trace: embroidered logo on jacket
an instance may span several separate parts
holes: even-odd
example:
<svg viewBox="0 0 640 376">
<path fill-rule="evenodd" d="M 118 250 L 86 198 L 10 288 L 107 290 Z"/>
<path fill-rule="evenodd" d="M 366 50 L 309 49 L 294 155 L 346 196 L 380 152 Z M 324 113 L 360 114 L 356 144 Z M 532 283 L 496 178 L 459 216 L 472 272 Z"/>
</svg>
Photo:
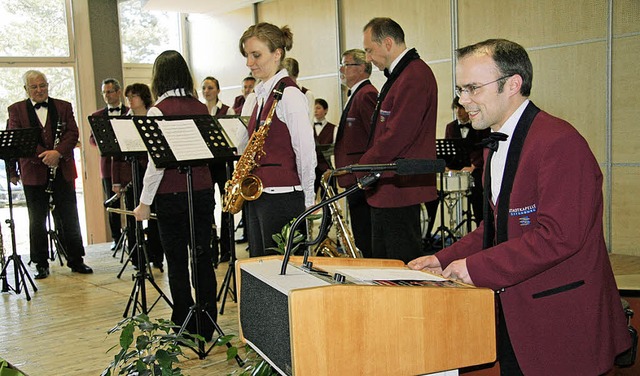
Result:
<svg viewBox="0 0 640 376">
<path fill-rule="evenodd" d="M 515 208 L 509 209 L 509 216 L 519 216 L 519 222 L 520 226 L 526 226 L 531 225 L 531 220 L 528 214 L 536 212 L 538 207 L 534 204 L 528 206 L 520 208 Z"/>
<path fill-rule="evenodd" d="M 380 112 L 380 122 L 383 123 L 385 122 L 387 117 L 390 116 L 391 112 L 392 111 L 388 111 L 382 110 Z"/>
</svg>

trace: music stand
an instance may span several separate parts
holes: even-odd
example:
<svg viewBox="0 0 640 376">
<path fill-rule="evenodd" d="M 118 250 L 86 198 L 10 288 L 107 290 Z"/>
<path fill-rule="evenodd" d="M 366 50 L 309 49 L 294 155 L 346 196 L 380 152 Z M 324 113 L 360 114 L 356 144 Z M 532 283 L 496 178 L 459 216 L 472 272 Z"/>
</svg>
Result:
<svg viewBox="0 0 640 376">
<path fill-rule="evenodd" d="M 178 333 L 183 333 L 192 316 L 195 316 L 196 332 L 201 332 L 203 318 L 208 318 L 213 325 L 214 329 L 221 337 L 225 335 L 220 326 L 204 308 L 201 303 L 199 281 L 197 273 L 196 254 L 195 216 L 194 212 L 192 167 L 205 165 L 215 158 L 229 158 L 234 156 L 234 149 L 231 145 L 229 137 L 221 126 L 211 115 L 192 115 L 190 116 L 133 117 L 134 123 L 156 167 L 161 168 L 178 168 L 185 171 L 187 183 L 187 199 L 189 218 L 190 242 L 190 262 L 193 287 L 195 291 L 195 299 Z M 189 347 L 203 360 L 215 346 L 217 340 L 206 350 L 204 341 L 196 338 L 197 348 Z M 237 354 L 235 358 L 239 365 L 244 364 Z M 231 343 L 226 343 L 227 347 L 232 348 Z"/>
<path fill-rule="evenodd" d="M 123 117 L 90 116 L 89 120 L 97 146 L 102 156 L 111 157 L 123 157 L 131 163 L 132 173 L 132 186 L 134 201 L 134 205 L 137 205 L 140 193 L 139 181 L 140 177 L 138 157 L 145 154 L 144 144 L 138 134 L 131 118 Z M 118 276 L 119 278 L 130 259 L 133 252 L 137 252 L 138 270 L 133 276 L 134 284 L 122 317 L 128 317 L 129 308 L 132 308 L 132 316 L 136 315 L 136 310 L 139 306 L 142 313 L 147 314 L 162 298 L 173 309 L 173 305 L 157 284 L 150 269 L 141 221 L 136 221 L 135 228 L 136 243 Z M 149 308 L 147 304 L 145 280 L 149 281 L 159 295 Z M 113 128 L 116 124 L 117 130 Z"/>
<path fill-rule="evenodd" d="M 237 303 L 237 286 L 235 276 L 235 264 L 237 260 L 235 245 L 235 235 L 234 216 L 232 213 L 223 211 L 222 216 L 227 215 L 229 227 L 228 230 L 230 257 L 228 263 L 228 268 L 216 298 L 217 301 L 221 303 L 220 307 L 219 314 L 224 314 L 224 309 L 226 302 L 227 296 L 230 295 L 233 301 Z M 231 115 L 229 116 L 218 116 L 214 119 L 229 137 L 230 146 L 232 149 L 237 142 L 235 137 L 239 128 L 247 128 L 248 117 L 241 117 L 237 115 Z M 225 158 L 227 161 L 226 167 L 227 179 L 231 181 L 234 168 L 234 161 L 238 160 L 241 156 L 233 155 L 235 156 Z M 221 192 L 221 199 L 223 199 L 225 192 Z"/>
<path fill-rule="evenodd" d="M 22 260 L 21 256 L 17 253 L 15 231 L 13 216 L 13 206 L 11 185 L 10 178 L 10 161 L 23 157 L 31 157 L 35 156 L 37 143 L 40 138 L 40 128 L 33 128 L 17 129 L 0 131 L 0 159 L 5 160 L 5 165 L 10 218 L 5 221 L 9 226 L 11 235 L 12 253 L 8 258 L 0 273 L 0 277 L 2 280 L 2 292 L 14 291 L 15 293 L 20 294 L 23 288 L 28 302 L 31 299 L 26 282 L 28 279 L 35 293 L 37 289 Z M 13 262 L 14 270 L 15 286 L 9 285 L 7 278 L 7 270 L 11 262 Z"/>
<path fill-rule="evenodd" d="M 436 158 L 445 160 L 446 164 L 449 165 L 458 157 L 462 154 L 463 147 L 462 144 L 464 140 L 462 139 L 436 139 Z M 438 198 L 440 205 L 440 225 L 433 234 L 432 239 L 435 239 L 436 234 L 440 233 L 441 249 L 444 249 L 446 245 L 446 239 L 449 238 L 453 242 L 457 241 L 453 232 L 445 225 L 444 210 L 446 205 L 445 198 L 447 194 L 444 191 L 444 178 L 442 173 L 439 174 L 440 189 L 438 192 Z"/>
</svg>

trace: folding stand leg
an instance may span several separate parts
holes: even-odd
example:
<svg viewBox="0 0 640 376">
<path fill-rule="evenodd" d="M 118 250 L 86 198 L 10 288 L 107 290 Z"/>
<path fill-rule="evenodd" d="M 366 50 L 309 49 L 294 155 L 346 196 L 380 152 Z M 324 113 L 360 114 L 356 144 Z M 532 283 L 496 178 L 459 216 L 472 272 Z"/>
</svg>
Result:
<svg viewBox="0 0 640 376">
<path fill-rule="evenodd" d="M 228 269 L 220 289 L 217 295 L 217 299 L 218 303 L 222 297 L 221 305 L 219 313 L 224 315 L 224 309 L 226 302 L 227 294 L 231 294 L 233 301 L 237 303 L 237 297 L 236 293 L 237 289 L 235 275 L 235 261 L 237 260 L 236 255 L 234 235 L 234 221 L 233 214 L 229 213 L 225 214 L 229 216 L 229 242 L 230 256 Z"/>
</svg>

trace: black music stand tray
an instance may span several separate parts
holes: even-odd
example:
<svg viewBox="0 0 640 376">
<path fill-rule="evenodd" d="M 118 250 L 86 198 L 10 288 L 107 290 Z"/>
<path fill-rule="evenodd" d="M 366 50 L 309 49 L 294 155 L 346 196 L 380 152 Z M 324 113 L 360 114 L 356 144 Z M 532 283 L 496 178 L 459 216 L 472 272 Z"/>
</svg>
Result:
<svg viewBox="0 0 640 376">
<path fill-rule="evenodd" d="M 131 316 L 135 316 L 138 306 L 143 314 L 148 314 L 162 298 L 173 309 L 173 304 L 156 283 L 152 273 L 147 255 L 146 244 L 142 230 L 142 225 L 141 221 L 136 221 L 135 230 L 136 243 L 118 275 L 119 278 L 130 260 L 133 252 L 137 252 L 138 270 L 132 277 L 134 284 L 122 317 L 128 317 L 129 308 L 132 308 Z M 132 173 L 132 186 L 134 201 L 134 205 L 137 205 L 140 193 L 140 188 L 138 184 L 140 176 L 138 158 L 146 153 L 141 150 L 133 150 L 128 146 L 121 147 L 111 123 L 112 119 L 126 119 L 131 121 L 131 128 L 135 129 L 131 118 L 119 117 L 89 116 L 89 120 L 96 143 L 102 156 L 116 157 L 122 156 L 131 163 Z M 147 304 L 147 297 L 145 285 L 145 280 L 149 281 L 159 295 L 149 308 Z"/>
<path fill-rule="evenodd" d="M 450 238 L 453 243 L 457 240 L 453 232 L 445 225 L 444 212 L 446 205 L 445 198 L 443 173 L 439 173 L 440 189 L 438 191 L 438 198 L 440 205 L 440 226 L 437 228 L 432 237 L 432 242 L 435 238 L 436 234 L 440 233 L 441 249 L 446 248 L 446 240 Z M 439 159 L 444 159 L 448 166 L 458 156 L 462 153 L 462 147 L 463 139 L 436 139 L 436 157 Z"/>
<path fill-rule="evenodd" d="M 23 287 L 27 301 L 31 300 L 26 282 L 28 279 L 35 293 L 38 290 L 22 260 L 20 255 L 17 253 L 15 231 L 13 216 L 13 206 L 11 185 L 10 178 L 10 161 L 23 157 L 31 157 L 35 155 L 37 143 L 40 138 L 40 128 L 26 128 L 0 131 L 0 158 L 5 160 L 8 199 L 10 218 L 4 221 L 9 225 L 11 235 L 12 253 L 7 259 L 0 273 L 0 277 L 2 281 L 2 292 L 12 291 L 20 295 Z M 11 262 L 13 262 L 14 270 L 15 285 L 11 286 L 8 282 L 7 277 L 7 270 Z"/>
<path fill-rule="evenodd" d="M 210 115 L 192 115 L 190 116 L 133 117 L 134 122 L 156 167 L 161 168 L 178 168 L 186 171 L 190 237 L 190 256 L 191 278 L 195 292 L 194 305 L 189 308 L 189 312 L 178 333 L 183 333 L 191 318 L 195 314 L 196 330 L 199 334 L 202 324 L 202 320 L 206 318 L 213 324 L 215 330 L 222 338 L 225 334 L 218 324 L 204 308 L 201 303 L 197 271 L 195 248 L 196 240 L 194 225 L 195 221 L 194 214 L 192 167 L 208 164 L 213 158 L 231 158 L 235 154 L 228 135 L 216 120 Z M 206 157 L 199 154 L 196 158 L 191 155 L 178 159 L 174 153 L 175 147 L 171 148 L 157 121 L 179 121 L 181 122 L 191 120 L 195 125 L 209 152 Z M 204 341 L 196 338 L 197 348 L 189 347 L 203 360 L 216 345 L 217 340 L 206 350 Z M 191 149 L 192 143 L 199 143 L 200 140 L 183 140 L 182 147 Z M 240 367 L 243 363 L 237 354 L 235 358 Z M 227 347 L 232 348 L 231 343 L 226 343 Z"/>
</svg>

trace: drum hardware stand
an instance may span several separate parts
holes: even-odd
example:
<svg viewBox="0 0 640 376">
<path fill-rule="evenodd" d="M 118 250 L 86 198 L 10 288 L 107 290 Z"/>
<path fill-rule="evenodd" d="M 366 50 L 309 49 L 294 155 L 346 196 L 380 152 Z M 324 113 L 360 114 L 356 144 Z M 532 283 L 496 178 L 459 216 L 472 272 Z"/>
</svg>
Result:
<svg viewBox="0 0 640 376">
<path fill-rule="evenodd" d="M 456 238 L 453 232 L 445 224 L 444 211 L 445 205 L 449 210 L 449 214 L 451 215 L 452 210 L 447 202 L 448 193 L 444 193 L 444 177 L 442 173 L 439 174 L 440 189 L 438 192 L 438 199 L 440 203 L 440 225 L 435 231 L 431 241 L 432 245 L 435 239 L 437 234 L 440 233 L 441 250 L 445 248 L 447 239 L 451 239 L 452 242 L 456 242 Z M 455 156 L 462 153 L 462 149 L 461 140 L 457 139 L 436 139 L 436 153 L 438 159 L 443 159 L 449 164 L 455 157 Z"/>
<path fill-rule="evenodd" d="M 19 295 L 24 288 L 25 295 L 28 302 L 31 300 L 27 284 L 28 280 L 34 292 L 38 291 L 36 286 L 21 258 L 17 252 L 14 221 L 13 216 L 13 205 L 9 165 L 11 160 L 17 158 L 30 156 L 34 154 L 39 136 L 39 128 L 29 128 L 27 129 L 20 129 L 0 131 L 0 159 L 4 159 L 6 174 L 9 210 L 10 218 L 4 221 L 9 225 L 11 236 L 12 253 L 6 260 L 0 273 L 0 279 L 2 279 L 2 292 L 7 292 L 12 291 Z M 7 270 L 13 261 L 14 277 L 14 286 L 9 285 L 7 277 Z"/>
<path fill-rule="evenodd" d="M 55 205 L 53 201 L 53 193 L 50 193 L 49 206 L 49 212 L 47 218 L 47 230 L 50 254 L 50 261 L 56 261 L 56 255 L 60 263 L 60 266 L 64 266 L 63 258 L 68 261 L 68 255 L 61 239 L 58 229 L 61 226 L 56 225 L 56 218 L 54 213 L 55 209 Z"/>
<path fill-rule="evenodd" d="M 229 230 L 230 256 L 228 268 L 222 284 L 216 298 L 219 303 L 222 297 L 221 308 L 220 306 L 219 314 L 224 314 L 224 308 L 226 303 L 227 295 L 231 295 L 233 302 L 237 302 L 237 287 L 235 275 L 235 263 L 237 259 L 236 256 L 235 241 L 234 237 L 235 233 L 234 226 L 234 215 L 231 213 L 224 213 L 223 211 L 222 215 L 228 215 L 229 221 Z M 228 179 L 231 179 L 232 175 L 233 161 L 236 158 L 227 160 L 226 170 Z"/>
</svg>

